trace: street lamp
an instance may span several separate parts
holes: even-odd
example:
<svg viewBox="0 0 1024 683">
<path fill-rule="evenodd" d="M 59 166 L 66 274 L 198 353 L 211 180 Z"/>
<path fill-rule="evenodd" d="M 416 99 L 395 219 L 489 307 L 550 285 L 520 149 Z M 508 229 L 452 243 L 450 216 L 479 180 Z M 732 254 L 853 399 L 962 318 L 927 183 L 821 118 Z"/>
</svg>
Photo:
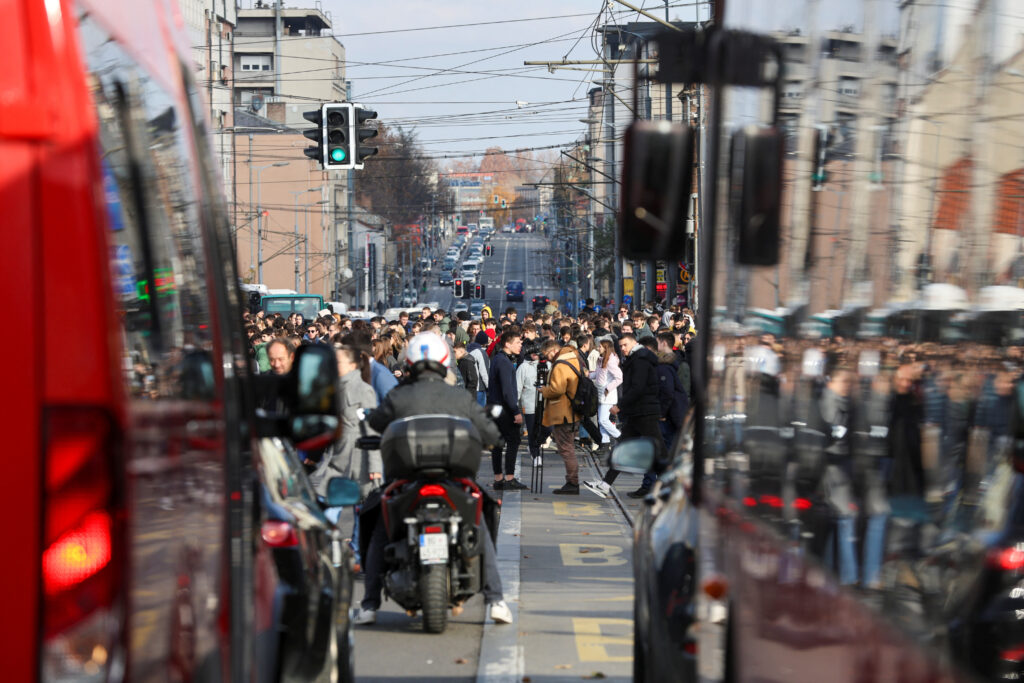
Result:
<svg viewBox="0 0 1024 683">
<path fill-rule="evenodd" d="M 276 162 L 271 164 L 266 165 L 255 168 L 257 175 L 257 278 L 260 283 L 263 283 L 262 228 L 261 186 L 261 174 L 263 170 L 273 167 L 281 167 L 289 165 L 290 162 Z"/>
</svg>

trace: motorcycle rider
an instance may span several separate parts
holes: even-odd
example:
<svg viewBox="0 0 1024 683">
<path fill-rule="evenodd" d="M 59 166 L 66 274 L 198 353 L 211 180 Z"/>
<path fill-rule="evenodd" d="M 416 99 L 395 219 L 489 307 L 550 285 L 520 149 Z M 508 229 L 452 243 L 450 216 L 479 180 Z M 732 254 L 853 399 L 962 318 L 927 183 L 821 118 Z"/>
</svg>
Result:
<svg viewBox="0 0 1024 683">
<path fill-rule="evenodd" d="M 496 424 L 479 404 L 463 389 L 445 383 L 450 350 L 446 342 L 433 333 L 422 333 L 409 340 L 406 361 L 410 367 L 403 381 L 387 394 L 381 405 L 366 416 L 367 425 L 382 434 L 392 421 L 420 415 L 437 413 L 442 405 L 445 414 L 469 419 L 478 432 L 486 449 L 500 442 L 500 433 Z M 360 549 L 365 562 L 365 591 L 359 614 L 354 619 L 354 624 L 374 624 L 380 606 L 384 575 L 384 549 L 387 541 L 384 524 L 379 521 L 380 493 L 376 490 L 367 497 L 361 516 Z M 513 620 L 511 611 L 504 600 L 501 581 L 497 566 L 493 539 L 487 523 L 480 526 L 484 541 L 483 584 L 482 589 L 491 619 L 497 623 L 508 624 Z"/>
</svg>

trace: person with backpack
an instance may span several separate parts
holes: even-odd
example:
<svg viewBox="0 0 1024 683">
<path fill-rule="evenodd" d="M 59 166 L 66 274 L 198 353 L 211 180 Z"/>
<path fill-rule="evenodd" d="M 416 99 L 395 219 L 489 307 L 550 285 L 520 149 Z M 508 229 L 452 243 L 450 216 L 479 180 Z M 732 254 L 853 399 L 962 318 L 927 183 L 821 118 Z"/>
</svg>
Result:
<svg viewBox="0 0 1024 683">
<path fill-rule="evenodd" d="M 542 420 L 543 426 L 550 427 L 557 451 L 562 458 L 566 469 L 565 483 L 561 488 L 555 489 L 554 493 L 561 495 L 579 495 L 579 468 L 575 450 L 575 439 L 578 432 L 580 415 L 574 410 L 572 398 L 578 395 L 582 367 L 581 360 L 576 350 L 570 346 L 562 347 L 556 339 L 548 339 L 541 345 L 541 356 L 551 363 L 551 367 L 547 385 L 542 388 L 542 396 L 545 402 Z"/>
</svg>

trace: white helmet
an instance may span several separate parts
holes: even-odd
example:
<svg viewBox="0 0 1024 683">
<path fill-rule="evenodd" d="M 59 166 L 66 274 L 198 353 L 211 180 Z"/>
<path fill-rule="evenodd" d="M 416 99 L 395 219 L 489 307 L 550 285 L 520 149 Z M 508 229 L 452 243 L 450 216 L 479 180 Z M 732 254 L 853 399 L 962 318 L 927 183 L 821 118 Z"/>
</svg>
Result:
<svg viewBox="0 0 1024 683">
<path fill-rule="evenodd" d="M 424 332 L 416 335 L 409 341 L 406 353 L 406 361 L 410 366 L 421 361 L 434 361 L 443 366 L 447 366 L 450 351 L 446 342 L 434 333 Z"/>
</svg>

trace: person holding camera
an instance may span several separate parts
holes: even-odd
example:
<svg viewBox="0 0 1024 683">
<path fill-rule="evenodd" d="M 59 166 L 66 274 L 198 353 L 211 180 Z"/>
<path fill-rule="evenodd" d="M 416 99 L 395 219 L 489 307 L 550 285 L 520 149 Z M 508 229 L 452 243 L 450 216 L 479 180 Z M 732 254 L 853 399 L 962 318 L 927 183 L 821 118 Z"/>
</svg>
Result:
<svg viewBox="0 0 1024 683">
<path fill-rule="evenodd" d="M 545 405 L 542 421 L 543 426 L 551 428 L 557 451 L 562 458 L 566 469 L 566 483 L 553 493 L 561 495 L 579 495 L 579 468 L 575 450 L 575 440 L 579 427 L 579 417 L 574 414 L 571 399 L 575 395 L 578 385 L 578 377 L 582 370 L 582 363 L 576 349 L 570 346 L 562 346 L 556 339 L 548 339 L 541 345 L 541 356 L 551 364 L 548 383 L 541 390 Z"/>
<path fill-rule="evenodd" d="M 540 350 L 540 345 L 535 341 L 524 341 L 521 356 L 522 360 L 516 371 L 516 381 L 519 398 L 519 403 L 527 430 L 529 451 L 535 465 L 542 465 L 540 450 L 540 446 L 544 438 L 541 432 L 545 431 L 536 420 L 537 396 L 540 388 L 546 383 L 548 370 L 545 361 L 543 369 L 538 368 L 538 357 Z"/>
</svg>

